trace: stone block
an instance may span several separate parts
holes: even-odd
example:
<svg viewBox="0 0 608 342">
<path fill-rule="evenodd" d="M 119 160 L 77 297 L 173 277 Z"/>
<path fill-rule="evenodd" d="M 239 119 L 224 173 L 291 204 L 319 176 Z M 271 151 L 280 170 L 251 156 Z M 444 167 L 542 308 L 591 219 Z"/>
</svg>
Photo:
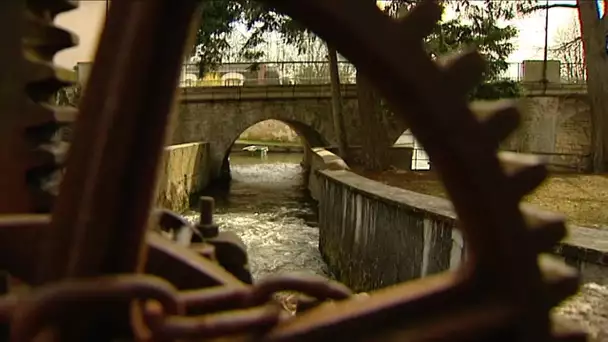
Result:
<svg viewBox="0 0 608 342">
<path fill-rule="evenodd" d="M 191 196 L 196 193 L 204 189 L 207 185 L 209 180 L 208 143 L 190 143 L 188 144 L 174 145 L 165 148 L 158 178 L 155 206 L 173 210 L 171 211 L 181 212 L 188 209 Z"/>
</svg>

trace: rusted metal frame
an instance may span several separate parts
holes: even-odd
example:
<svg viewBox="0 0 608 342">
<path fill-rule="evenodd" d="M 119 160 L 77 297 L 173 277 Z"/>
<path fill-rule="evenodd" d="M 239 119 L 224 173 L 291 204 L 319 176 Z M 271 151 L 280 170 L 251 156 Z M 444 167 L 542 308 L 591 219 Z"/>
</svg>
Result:
<svg viewBox="0 0 608 342">
<path fill-rule="evenodd" d="M 364 302 L 347 301 L 334 304 L 330 306 L 324 305 L 311 311 L 297 319 L 287 323 L 282 324 L 270 333 L 266 339 L 271 340 L 303 340 L 317 334 L 327 333 L 332 330 L 339 332 L 341 337 L 350 334 L 354 338 L 361 338 L 357 334 L 361 328 L 367 326 L 372 334 L 382 333 L 383 329 L 389 328 L 389 326 L 382 326 L 381 318 L 390 317 L 395 324 L 407 329 L 408 325 L 401 322 L 399 320 L 409 319 L 413 320 L 409 323 L 418 322 L 414 319 L 416 318 L 403 313 L 409 313 L 413 315 L 424 309 L 428 310 L 433 308 L 433 303 L 436 308 L 439 304 L 447 306 L 457 315 L 458 310 L 463 308 L 459 307 L 466 304 L 459 304 L 464 298 L 479 299 L 480 297 L 489 298 L 497 295 L 510 294 L 501 300 L 507 300 L 511 306 L 518 314 L 524 311 L 528 307 L 534 307 L 521 304 L 527 304 L 514 299 L 522 299 L 516 295 L 518 294 L 510 292 L 513 284 L 508 282 L 502 287 L 493 287 L 493 285 L 497 285 L 496 281 L 488 281 L 487 265 L 499 265 L 504 262 L 504 258 L 494 258 L 488 246 L 484 247 L 473 244 L 473 251 L 486 251 L 476 256 L 483 255 L 490 252 L 488 261 L 492 261 L 494 263 L 481 264 L 482 268 L 471 268 L 470 271 L 482 272 L 478 275 L 474 275 L 480 278 L 469 278 L 465 276 L 472 274 L 462 274 L 460 278 L 456 278 L 452 275 L 444 275 L 435 279 L 435 284 L 429 284 L 429 280 L 424 280 L 408 284 L 401 285 L 376 293 L 368 300 Z M 439 83 L 433 84 L 437 81 L 441 81 L 443 75 L 448 80 L 443 83 L 454 85 L 453 81 L 463 80 L 454 76 L 463 76 L 456 73 L 456 75 L 444 71 L 447 75 L 440 74 L 438 77 L 434 66 L 430 63 L 430 69 L 426 63 L 427 60 L 419 56 L 419 52 L 417 48 L 413 48 L 413 53 L 409 56 L 403 53 L 404 48 L 398 45 L 399 41 L 392 47 L 396 47 L 399 51 L 394 59 L 390 56 L 385 56 L 387 48 L 379 48 L 369 41 L 371 39 L 369 35 L 357 31 L 357 26 L 361 25 L 361 22 L 365 22 L 379 28 L 384 31 L 382 37 L 389 35 L 395 39 L 399 38 L 402 39 L 407 48 L 412 48 L 411 43 L 416 41 L 418 37 L 400 37 L 401 31 L 407 28 L 412 29 L 412 36 L 416 36 L 416 30 L 424 30 L 428 27 L 423 19 L 421 22 L 411 21 L 409 26 L 399 27 L 393 25 L 399 25 L 403 26 L 404 23 L 398 24 L 391 23 L 387 25 L 388 21 L 377 16 L 373 17 L 378 12 L 377 8 L 373 7 L 364 8 L 364 6 L 357 3 L 336 1 L 332 3 L 311 1 L 306 4 L 313 6 L 300 8 L 300 17 L 304 19 L 308 15 L 315 20 L 311 23 L 312 27 L 318 29 L 326 23 L 317 23 L 323 20 L 323 14 L 331 13 L 324 18 L 332 19 L 327 21 L 333 23 L 338 22 L 336 27 L 327 28 L 327 35 L 334 34 L 330 30 L 335 30 L 337 34 L 336 38 L 343 40 L 345 45 L 354 42 L 360 44 L 355 47 L 344 46 L 347 53 L 349 48 L 352 55 L 344 54 L 350 59 L 356 62 L 361 69 L 368 72 L 381 70 L 382 71 L 390 71 L 389 75 L 383 74 L 388 82 L 385 84 L 378 84 L 379 88 L 385 92 L 389 100 L 397 103 L 397 105 L 393 104 L 398 110 L 405 110 L 405 102 L 403 98 L 405 94 L 399 91 L 408 90 L 410 86 L 419 87 L 422 89 L 423 93 L 412 93 L 422 99 L 428 100 L 430 95 L 423 92 L 426 88 L 428 91 L 430 86 L 437 87 Z M 452 125 L 451 129 L 457 129 L 463 113 L 466 114 L 466 111 L 453 111 L 451 106 L 453 103 L 447 100 L 445 112 L 454 116 L 445 118 L 439 116 L 443 112 L 432 106 L 427 103 L 418 102 L 412 102 L 414 109 L 425 108 L 419 112 L 427 112 L 427 118 L 414 116 L 411 121 L 418 121 L 416 134 L 418 138 L 422 135 L 426 134 L 430 142 L 432 132 L 437 135 L 437 132 L 450 133 L 440 129 Z M 496 229 L 503 228 L 510 228 L 503 225 L 494 226 L 495 221 L 499 219 L 493 211 L 488 214 L 494 214 L 477 220 L 476 216 L 482 216 L 487 212 L 474 212 L 461 209 L 458 214 L 463 218 L 463 213 L 473 215 L 471 216 L 464 215 L 465 228 L 469 234 L 473 233 L 474 241 L 488 243 L 493 248 L 497 247 L 483 233 L 483 227 L 478 223 L 488 223 L 487 227 L 492 227 Z M 553 304 L 547 299 L 554 298 L 560 299 L 569 291 L 571 292 L 573 284 L 570 277 L 563 280 L 559 277 L 548 277 L 542 285 L 547 287 L 547 289 L 552 289 L 557 285 L 557 290 L 552 297 L 547 294 L 545 297 L 539 295 L 539 303 L 534 303 L 539 307 L 543 309 L 535 313 L 537 318 L 547 314 L 545 308 Z M 466 173 L 466 167 L 456 164 L 450 164 L 456 161 L 461 161 L 468 162 L 469 160 L 458 155 L 462 159 L 450 158 L 441 159 L 442 148 L 441 144 L 450 143 L 449 139 L 440 136 L 437 140 L 437 145 L 433 145 L 436 149 L 438 156 L 433 156 L 434 160 L 444 160 L 444 172 L 449 173 L 453 172 L 455 176 L 452 178 L 444 178 L 445 181 L 465 180 L 472 175 Z M 529 244 L 529 251 L 535 256 L 539 249 L 545 250 L 552 240 L 554 240 L 558 234 L 553 234 L 535 233 L 538 238 L 533 238 L 525 229 L 526 225 L 521 225 L 522 231 L 524 231 L 522 240 L 516 245 L 507 239 L 504 248 L 511 242 L 513 250 L 515 246 L 521 248 L 521 245 Z M 498 315 L 485 322 L 481 319 L 464 320 L 470 323 L 468 326 L 456 327 L 460 331 L 466 334 L 482 327 L 486 324 L 493 323 L 499 324 L 496 328 L 512 326 L 512 319 L 505 316 Z M 515 186 L 516 190 L 511 196 L 505 193 L 504 204 L 510 205 L 514 202 L 517 203 L 521 194 L 519 191 L 523 189 L 526 190 L 539 178 L 538 175 L 542 175 L 542 170 L 534 169 L 531 177 L 522 179 L 518 179 L 519 183 L 528 182 L 527 184 L 510 184 Z M 478 199 L 466 196 L 468 189 L 454 185 L 447 188 L 452 192 L 461 193 L 462 197 L 453 195 L 457 208 L 464 205 L 465 209 L 478 208 L 477 203 Z M 484 133 L 480 127 L 475 126 L 476 122 L 467 122 L 470 126 L 465 133 L 470 134 L 472 139 L 481 137 L 478 143 L 482 145 L 492 145 L 495 135 L 490 134 L 486 136 L 487 140 L 484 140 Z M 417 58 L 411 58 L 417 62 L 416 67 L 420 73 L 428 70 L 430 77 L 421 80 L 419 76 L 407 74 L 407 67 L 401 68 L 405 70 L 401 70 L 396 66 L 408 61 L 407 57 L 413 56 Z M 433 328 L 440 327 L 444 333 L 448 331 L 450 327 L 440 322 L 442 317 L 437 317 L 428 320 L 436 323 L 431 325 Z M 468 185 L 477 185 L 483 188 L 491 189 L 493 184 L 489 184 L 487 180 L 497 179 L 491 178 L 481 178 L 478 183 L 469 183 Z M 351 13 L 344 13 L 343 8 L 331 7 L 337 4 L 348 5 L 350 10 L 355 7 L 353 18 L 346 18 L 351 20 L 343 20 Z M 406 331 L 406 335 L 398 333 L 397 337 L 409 336 L 416 340 L 424 340 L 430 337 L 424 334 L 420 335 L 411 335 L 412 331 Z M 507 272 L 502 279 L 509 279 L 512 281 L 518 275 L 516 271 L 512 272 L 515 267 L 511 267 L 510 272 Z M 460 145 L 452 150 L 446 149 L 447 152 L 465 153 L 467 145 Z M 525 257 L 516 262 L 520 262 L 518 266 L 530 264 L 534 265 L 536 261 Z M 196 320 L 188 320 L 191 333 L 196 333 L 197 324 Z M 473 57 L 472 62 L 469 66 L 469 72 L 474 71 L 479 65 Z M 288 7 L 293 5 L 292 9 L 296 8 L 300 4 L 288 1 L 285 1 L 280 4 Z M 481 147 L 476 151 L 482 154 L 493 149 L 489 147 Z M 426 10 L 431 10 L 425 15 L 432 17 L 433 13 L 432 7 L 427 7 Z M 422 20 L 425 12 L 415 12 L 410 15 L 416 16 L 420 19 L 420 13 L 423 13 Z M 450 91 L 457 92 L 448 86 L 444 89 L 438 88 L 449 93 Z M 509 311 L 509 307 L 502 307 L 497 312 L 505 312 Z M 506 214 L 513 224 L 512 212 L 508 211 Z M 454 133 L 454 140 L 462 140 L 457 133 Z M 526 286 L 527 283 L 519 279 L 519 286 Z M 450 98 L 450 96 L 443 97 L 443 99 L 452 100 L 458 95 L 455 95 Z M 103 211 L 90 211 L 96 215 L 103 214 Z M 499 172 L 499 176 L 507 176 L 502 178 L 498 177 L 499 180 L 510 177 Z M 13 303 L 8 297 L 6 302 L 9 307 Z M 552 224 L 551 227 L 561 229 L 559 224 Z M 485 156 L 484 161 L 493 160 L 492 157 Z M 109 270 L 101 268 L 94 272 L 103 272 Z M 425 312 L 425 318 L 431 316 L 432 312 Z M 377 63 L 367 65 L 361 64 L 369 61 Z M 529 278 L 530 274 L 525 273 L 521 276 Z M 363 20 L 367 17 L 370 18 L 370 13 L 373 20 Z M 373 39 L 378 39 L 378 35 L 374 34 Z M 128 160 L 123 159 L 124 164 L 128 164 Z M 487 195 L 487 192 L 480 192 L 481 195 Z M 379 323 L 372 326 L 369 324 L 374 322 Z M 542 334 L 543 326 L 541 323 L 540 331 Z M 472 279 L 482 281 L 469 282 Z M 534 323 L 535 319 L 530 319 L 529 322 Z M 365 39 L 357 40 L 357 38 L 366 37 Z M 522 215 L 517 211 L 515 216 Z M 388 54 L 396 54 L 393 50 Z M 527 318 L 519 318 L 519 320 L 527 320 Z M 116 272 L 113 268 L 109 272 Z M 454 108 L 461 109 L 460 105 Z M 536 318 L 533 316 L 528 316 L 528 318 Z M 322 11 L 314 11 L 315 8 Z M 298 12 L 294 17 L 298 18 Z M 394 88 L 399 85 L 402 88 Z M 436 121 L 428 121 L 433 118 Z M 450 123 L 450 119 L 456 120 Z M 434 134 L 433 139 L 438 138 Z M 381 335 L 373 335 L 374 338 Z M 354 308 L 355 303 L 359 306 Z M 440 282 L 436 279 L 443 279 Z M 544 335 L 537 335 L 542 338 Z M 362 55 L 357 57 L 357 53 Z M 440 125 L 445 123 L 445 127 Z M 24 232 L 23 236 L 28 236 Z M 540 294 L 537 292 L 532 295 Z M 467 88 L 461 85 L 461 88 Z M 517 223 L 517 217 L 514 222 Z M 510 264 L 500 266 L 509 266 Z M 434 126 L 435 132 L 432 131 Z M 441 122 L 443 118 L 445 122 Z M 465 119 L 465 127 L 467 123 Z M 479 294 L 483 292 L 483 296 Z M 491 305 L 487 307 L 495 307 Z M 336 338 L 332 335 L 332 339 Z M 365 9 L 365 12 L 360 10 Z M 468 183 L 464 182 L 465 186 Z M 479 238 L 476 241 L 475 237 Z M 229 329 L 223 332 L 230 331 Z M 498 190 L 505 190 L 500 188 Z M 472 260 L 479 262 L 479 260 Z M 439 121 L 439 127 L 437 126 Z M 501 268 L 501 271 L 505 269 Z M 471 204 L 465 205 L 467 203 Z"/>
<path fill-rule="evenodd" d="M 0 213 L 27 213 L 31 207 L 31 200 L 25 185 L 25 177 L 27 152 L 22 133 L 20 121 L 26 97 L 23 91 L 25 84 L 25 63 L 23 59 L 22 40 L 25 30 L 25 23 L 23 14 L 25 10 L 25 0 L 18 1 L 4 1 L 0 3 L 0 40 L 2 44 L 2 49 L 0 53 L 0 63 L 4 68 L 0 74 L 0 175 L 0 190 Z"/>
<path fill-rule="evenodd" d="M 6 215 L 0 216 L 0 268 L 8 271 L 11 275 L 24 281 L 30 283 L 35 279 L 37 266 L 40 261 L 39 248 L 47 241 L 47 233 L 50 222 L 50 215 L 36 214 L 18 214 L 16 215 Z"/>
<path fill-rule="evenodd" d="M 248 268 L 248 259 L 246 247 L 241 238 L 232 232 L 219 232 L 219 228 L 213 221 L 213 206 L 214 202 L 213 198 L 207 197 L 201 197 L 201 215 L 199 223 L 196 227 L 191 224 L 185 219 L 177 214 L 165 209 L 159 209 L 155 210 L 155 215 L 159 216 L 159 225 L 162 231 L 173 233 L 173 239 L 177 244 L 195 249 L 204 254 L 208 254 L 213 250 L 213 255 L 208 258 L 216 261 L 226 270 L 232 274 L 245 284 L 252 284 L 253 280 L 252 276 Z"/>
<path fill-rule="evenodd" d="M 186 248 L 174 244 L 153 232 L 149 232 L 147 237 L 149 252 L 145 272 L 159 276 L 169 281 L 180 289 L 198 289 L 202 287 L 221 286 L 234 290 L 247 289 L 241 282 L 214 262 L 204 258 Z M 43 245 L 48 234 L 42 234 L 49 229 L 50 215 L 15 215 L 0 218 L 0 268 L 10 270 L 11 275 L 32 284 L 31 279 L 35 277 L 35 267 L 39 259 L 35 246 Z M 114 330 L 105 329 L 104 332 L 118 333 L 123 329 L 128 329 L 120 319 L 128 318 L 121 315 L 126 307 L 122 306 L 104 312 L 110 320 L 117 320 L 108 323 Z M 9 308 L 14 309 L 19 303 L 14 300 L 13 295 L 0 298 L 0 308 L 3 313 L 0 322 L 7 323 L 10 316 L 4 309 Z M 90 307 L 86 310 L 79 306 L 76 315 L 66 323 L 78 326 L 75 322 L 76 318 L 81 318 L 90 311 L 95 311 L 95 307 Z M 129 330 L 123 330 L 125 334 Z"/>
<path fill-rule="evenodd" d="M 67 277 L 88 276 L 110 272 L 132 272 L 142 268 L 144 235 L 147 228 L 158 165 L 165 140 L 165 133 L 171 110 L 184 48 L 196 10 L 197 1 L 191 0 L 177 2 L 159 1 L 119 1 L 112 4 L 106 26 L 103 31 L 93 67 L 74 130 L 73 144 L 60 194 L 55 204 L 47 254 L 40 264 L 38 282 L 46 282 Z"/>
<path fill-rule="evenodd" d="M 243 289 L 225 286 L 181 293 L 170 283 L 162 279 L 146 275 L 129 274 L 100 277 L 52 283 L 35 289 L 21 298 L 16 298 L 12 295 L 0 297 L 0 313 L 3 318 L 11 321 L 11 340 L 17 342 L 30 340 L 49 325 L 67 317 L 87 316 L 105 308 L 108 303 L 127 303 L 134 299 L 145 301 L 141 308 L 144 320 L 138 321 L 134 316 L 134 327 L 140 340 L 145 336 L 154 340 L 172 340 L 184 338 L 209 338 L 238 333 L 261 333 L 285 318 L 279 306 L 271 300 L 274 292 L 286 290 L 298 291 L 318 299 L 346 299 L 352 293 L 342 285 L 324 279 L 305 277 L 275 277 L 248 289 Z M 199 312 L 199 316 L 185 317 L 186 310 L 193 312 Z"/>
<path fill-rule="evenodd" d="M 53 105 L 57 92 L 60 88 L 71 84 L 71 71 L 51 64 L 57 52 L 75 45 L 78 39 L 69 32 L 53 25 L 53 21 L 56 15 L 77 7 L 64 0 L 50 2 L 26 1 L 26 8 L 23 14 L 26 29 L 22 39 L 23 60 L 26 64 L 24 95 L 26 99 L 20 120 L 22 125 L 15 130 L 22 135 L 22 140 L 26 142 L 27 167 L 23 175 L 27 183 L 31 200 L 30 211 L 41 212 L 49 212 L 57 189 L 57 182 L 61 174 L 60 170 L 67 150 L 66 144 L 60 136 L 60 129 L 69 123 L 64 114 L 73 110 L 73 108 Z"/>
<path fill-rule="evenodd" d="M 197 252 L 175 244 L 165 238 L 154 233 L 149 233 L 147 241 L 149 246 L 148 259 L 145 269 L 147 273 L 158 275 L 170 281 L 179 289 L 196 289 L 211 286 L 222 285 L 234 288 L 246 288 L 245 284 L 213 261 L 205 258 L 197 253 Z"/>
<path fill-rule="evenodd" d="M 225 285 L 231 288 L 245 288 L 244 284 L 214 262 L 202 257 L 197 253 L 186 248 L 173 243 L 153 232 L 147 233 L 148 256 L 145 267 L 146 273 L 153 274 L 168 280 L 180 289 L 196 289 L 209 286 Z M 36 266 L 40 260 L 38 247 L 46 243 L 47 235 L 45 231 L 50 230 L 51 215 L 35 214 L 23 215 L 11 215 L 0 217 L 0 269 L 6 269 L 14 276 L 28 283 L 32 283 L 35 278 Z"/>
<path fill-rule="evenodd" d="M 176 297 L 176 290 L 171 284 L 164 280 L 150 276 L 130 275 L 121 275 L 89 280 L 73 280 L 66 282 L 59 282 L 42 287 L 28 294 L 28 299 L 18 305 L 11 318 L 11 341 L 30 341 L 50 323 L 67 316 L 74 317 L 91 315 L 91 310 L 83 310 L 83 305 L 90 308 L 105 307 L 108 302 L 121 303 L 127 303 L 133 299 L 154 300 L 162 303 L 164 311 L 170 314 L 180 314 L 184 313 L 183 307 Z"/>
</svg>

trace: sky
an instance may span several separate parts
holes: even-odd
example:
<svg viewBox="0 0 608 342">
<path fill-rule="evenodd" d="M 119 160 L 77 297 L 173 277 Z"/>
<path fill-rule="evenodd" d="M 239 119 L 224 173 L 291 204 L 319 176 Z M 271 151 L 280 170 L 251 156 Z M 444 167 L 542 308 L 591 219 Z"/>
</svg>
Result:
<svg viewBox="0 0 608 342">
<path fill-rule="evenodd" d="M 105 0 L 89 0 L 80 2 L 78 9 L 59 15 L 56 21 L 57 25 L 77 33 L 79 37 L 79 46 L 62 51 L 56 55 L 55 62 L 63 67 L 71 69 L 79 62 L 90 62 L 94 53 L 98 35 L 105 17 Z M 518 36 L 514 41 L 517 50 L 509 56 L 509 62 L 520 62 L 527 59 L 543 59 L 545 17 L 543 11 L 522 18 L 518 18 L 510 23 L 520 30 Z M 548 37 L 550 46 L 554 41 L 558 28 L 570 25 L 577 17 L 576 9 L 560 8 L 550 9 Z M 548 0 L 552 3 L 574 3 L 574 0 Z M 447 12 L 446 16 L 451 15 Z"/>
</svg>

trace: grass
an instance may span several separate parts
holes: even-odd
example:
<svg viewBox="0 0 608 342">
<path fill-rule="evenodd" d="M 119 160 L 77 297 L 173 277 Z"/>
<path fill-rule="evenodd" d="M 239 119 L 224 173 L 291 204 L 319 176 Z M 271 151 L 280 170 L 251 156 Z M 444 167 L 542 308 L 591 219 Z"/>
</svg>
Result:
<svg viewBox="0 0 608 342">
<path fill-rule="evenodd" d="M 568 217 L 569 223 L 576 225 L 595 228 L 608 228 L 608 179 L 606 175 L 555 174 L 553 174 L 538 188 L 526 197 L 524 201 L 550 211 L 562 213 Z M 370 172 L 355 168 L 354 171 L 365 177 L 376 180 L 385 184 L 429 195 L 446 198 L 447 194 L 441 183 L 434 172 L 421 172 L 397 170 L 393 170 L 382 172 Z"/>
</svg>

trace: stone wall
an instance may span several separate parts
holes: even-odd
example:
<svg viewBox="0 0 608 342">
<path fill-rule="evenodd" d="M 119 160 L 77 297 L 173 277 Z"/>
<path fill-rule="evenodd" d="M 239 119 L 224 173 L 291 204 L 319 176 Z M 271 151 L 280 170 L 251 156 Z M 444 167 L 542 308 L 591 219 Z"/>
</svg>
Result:
<svg viewBox="0 0 608 342">
<path fill-rule="evenodd" d="M 572 94 L 570 95 L 531 96 L 518 100 L 517 105 L 521 111 L 522 115 L 520 128 L 503 144 L 503 149 L 527 153 L 533 153 L 544 155 L 549 165 L 557 168 L 575 170 L 585 169 L 589 161 L 591 142 L 590 132 L 591 126 L 591 119 L 589 102 L 586 94 Z M 483 102 L 471 105 L 477 113 L 483 116 L 490 114 L 483 110 Z"/>
<path fill-rule="evenodd" d="M 308 170 L 307 187 L 309 190 L 312 198 L 319 201 L 320 199 L 322 188 L 322 175 L 317 171 L 326 170 L 350 170 L 347 164 L 338 156 L 322 148 L 312 148 L 311 150 L 307 150 L 304 158 L 304 162 Z"/>
<path fill-rule="evenodd" d="M 172 139 L 171 144 L 177 144 L 200 141 L 209 142 L 211 171 L 212 175 L 219 175 L 223 160 L 233 142 L 244 132 L 258 123 L 268 120 L 275 120 L 286 124 L 311 147 L 338 146 L 333 127 L 330 87 L 326 86 L 307 86 L 233 87 L 220 87 L 207 89 L 195 88 L 185 88 L 181 90 L 179 106 L 175 124 L 171 133 Z M 347 139 L 350 146 L 360 146 L 362 133 L 357 107 L 356 90 L 352 91 L 351 87 L 344 87 L 342 100 Z M 405 131 L 406 125 L 392 116 L 387 116 L 384 121 L 391 141 L 395 141 Z"/>
<path fill-rule="evenodd" d="M 320 193 L 317 197 L 319 202 L 319 248 L 330 269 L 338 279 L 357 291 L 367 291 L 418 278 L 450 269 L 460 265 L 464 245 L 459 231 L 454 229 L 455 221 L 448 205 L 438 198 L 390 187 L 362 177 L 348 171 L 320 171 Z"/>
<path fill-rule="evenodd" d="M 331 108 L 329 99 L 282 99 L 269 102 L 259 101 L 223 101 L 181 104 L 179 108 L 179 117 L 174 128 L 172 144 L 176 144 L 194 141 L 209 141 L 211 174 L 213 178 L 219 176 L 222 164 L 227 153 L 234 141 L 246 130 L 259 122 L 272 119 L 286 123 L 311 146 L 325 146 L 336 142 L 332 140 L 333 134 L 333 127 L 331 119 Z"/>
<path fill-rule="evenodd" d="M 209 141 L 212 173 L 218 172 L 225 155 L 231 144 L 244 132 L 253 140 L 285 139 L 296 140 L 292 130 L 312 147 L 337 146 L 333 125 L 329 86 L 301 86 L 295 87 L 272 86 L 268 87 L 224 87 L 204 89 L 196 88 L 186 88 L 182 90 L 179 114 L 172 135 L 172 144 L 202 141 Z M 588 100 L 583 90 L 552 89 L 545 95 L 538 91 L 528 91 L 528 96 L 519 100 L 518 104 L 522 111 L 522 126 L 502 145 L 505 149 L 522 152 L 544 154 L 550 163 L 570 169 L 582 169 L 588 164 L 590 145 L 590 117 Z M 343 87 L 343 110 L 349 146 L 360 146 L 362 142 L 360 138 L 364 133 L 358 115 L 356 87 Z M 389 115 L 384 119 L 390 141 L 396 141 L 408 126 L 394 116 Z M 487 115 L 478 107 L 483 107 L 483 101 L 470 104 L 481 115 Z M 279 121 L 289 126 L 291 131 L 280 125 Z M 258 122 L 263 125 L 254 127 Z"/>
<path fill-rule="evenodd" d="M 165 148 L 162 160 L 162 166 L 159 173 L 155 206 L 165 208 L 175 211 L 180 212 L 188 208 L 191 195 L 204 189 L 207 185 L 209 181 L 208 152 L 208 143 L 190 143 L 188 144 L 174 145 Z"/>
<path fill-rule="evenodd" d="M 261 141 L 275 141 L 282 142 L 299 143 L 300 139 L 296 132 L 286 124 L 277 120 L 265 120 L 254 125 L 246 129 L 239 137 L 239 139 Z"/>
<path fill-rule="evenodd" d="M 456 268 L 463 261 L 465 243 L 456 227 L 456 216 L 451 205 L 447 200 L 388 186 L 352 173 L 345 168 L 339 170 L 319 169 L 308 187 L 319 204 L 320 251 L 337 278 L 357 291 L 366 291 Z M 608 232 L 582 227 L 570 227 L 570 236 L 553 251 L 566 261 L 580 270 L 583 280 L 608 284 Z M 526 212 L 537 217 L 551 215 L 523 205 Z M 324 158 L 311 157 L 318 162 L 325 160 L 335 164 L 336 160 L 325 153 Z"/>
<path fill-rule="evenodd" d="M 305 125 L 316 131 L 323 141 L 332 145 L 336 145 L 331 114 L 331 98 L 304 98 L 299 99 L 243 100 L 230 100 L 182 103 L 179 108 L 179 116 L 172 135 L 174 144 L 205 140 L 211 142 L 210 138 L 221 140 L 233 141 L 249 128 L 261 122 L 272 119 L 289 125 L 291 129 L 302 135 L 298 130 L 297 124 Z M 356 99 L 344 99 L 344 110 L 349 113 L 356 112 Z M 345 120 L 347 127 L 359 127 L 359 119 L 355 116 L 349 115 Z M 354 134 L 351 128 L 349 132 L 349 143 L 353 145 L 360 145 L 358 130 Z"/>
</svg>

